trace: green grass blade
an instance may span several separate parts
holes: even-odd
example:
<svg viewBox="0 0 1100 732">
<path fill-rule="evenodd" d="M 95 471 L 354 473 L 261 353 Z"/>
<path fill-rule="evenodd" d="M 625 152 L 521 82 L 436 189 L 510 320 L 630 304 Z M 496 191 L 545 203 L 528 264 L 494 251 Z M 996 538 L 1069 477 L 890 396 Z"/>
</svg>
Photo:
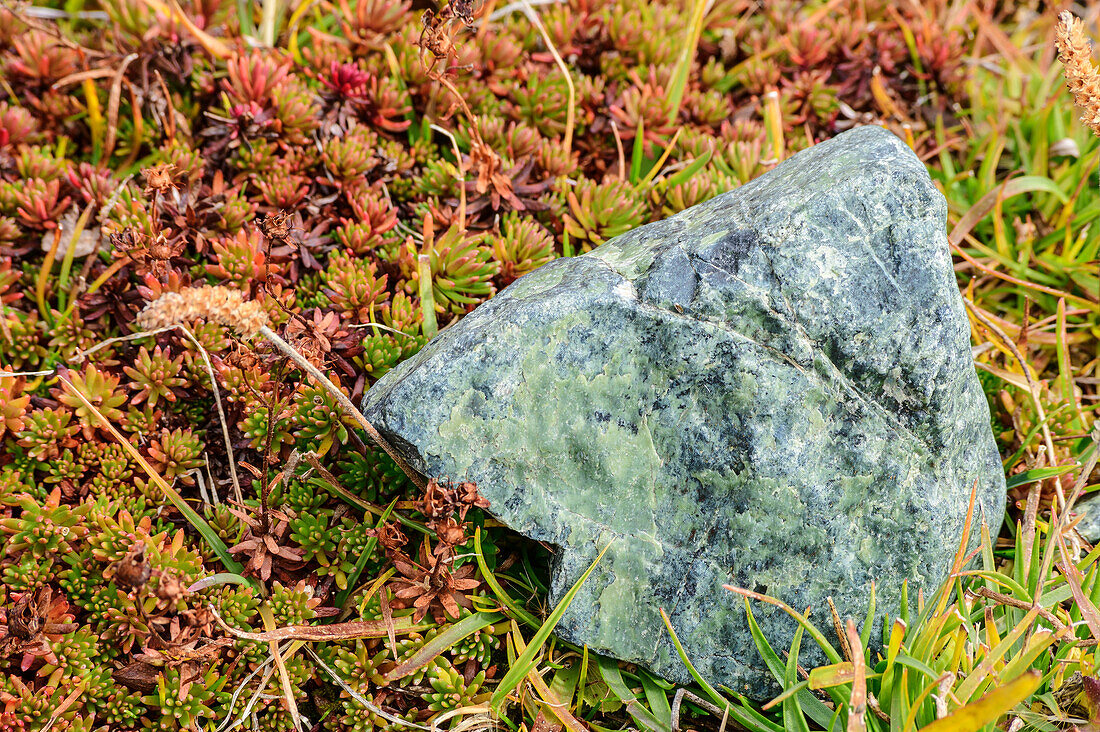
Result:
<svg viewBox="0 0 1100 732">
<path fill-rule="evenodd" d="M 689 659 L 671 623 L 670 619 L 662 608 L 660 613 L 676 650 L 685 666 L 694 680 L 720 709 L 728 710 L 729 717 L 744 728 L 756 732 L 782 732 L 782 728 L 772 722 L 742 703 L 736 706 L 729 701 L 706 680 L 699 673 Z"/>
<path fill-rule="evenodd" d="M 672 711 L 666 694 L 647 674 L 642 673 L 640 677 L 648 705 L 653 714 L 664 727 L 671 730 L 672 726 Z"/>
<path fill-rule="evenodd" d="M 408 659 L 394 667 L 385 677 L 388 683 L 401 679 L 423 668 L 441 653 L 472 634 L 495 623 L 505 620 L 505 616 L 499 613 L 478 612 L 445 627 L 440 633 L 429 640 L 414 654 Z"/>
<path fill-rule="evenodd" d="M 784 726 L 786 732 L 810 732 L 797 696 L 793 695 L 783 700 L 782 707 Z M 783 682 L 784 688 L 792 688 L 798 684 L 798 660 L 801 640 L 804 630 L 801 625 L 796 629 L 791 645 L 785 670 Z"/>
<path fill-rule="evenodd" d="M 650 711 L 640 704 L 636 696 L 626 685 L 617 661 L 613 659 L 596 655 L 597 666 L 604 681 L 611 690 L 623 703 L 631 715 L 640 726 L 653 730 L 661 730 L 661 723 Z"/>
<path fill-rule="evenodd" d="M 769 671 L 785 689 L 789 689 L 791 685 L 786 682 L 786 668 L 783 662 L 772 648 L 759 627 L 752 612 L 749 598 L 745 597 L 746 616 L 752 638 Z M 807 690 L 799 692 L 798 699 L 800 707 L 804 707 L 806 713 L 819 725 L 827 726 L 833 712 Z M 801 624 L 799 630 L 800 634 L 802 630 Z"/>
<path fill-rule="evenodd" d="M 535 665 L 543 645 L 580 589 L 590 576 L 612 544 L 608 543 L 586 571 L 562 598 L 558 605 L 534 635 L 524 651 L 505 675 L 490 699 L 490 707 L 498 714 L 501 706 L 508 694 L 516 687 Z M 475 543 L 478 538 L 475 533 Z"/>
<path fill-rule="evenodd" d="M 484 557 L 481 540 L 481 528 L 477 527 L 474 533 L 474 547 L 476 559 L 483 578 L 498 599 L 512 615 L 526 624 L 534 628 L 538 628 L 542 625 L 539 620 L 525 609 L 509 595 L 489 568 Z"/>
<path fill-rule="evenodd" d="M 677 61 L 669 87 L 669 116 L 667 120 L 670 125 L 675 124 L 677 120 L 690 72 L 703 28 L 703 23 L 706 9 L 709 4 L 707 0 L 694 0 L 692 7 L 691 23 L 689 27 L 686 42 Z"/>
<path fill-rule="evenodd" d="M 371 536 L 368 541 L 363 551 L 357 559 L 355 567 L 347 579 L 347 586 L 337 594 L 334 604 L 339 608 L 343 608 L 353 591 L 358 580 L 377 544 L 377 537 Z M 382 513 L 375 525 L 375 529 L 379 528 L 387 521 L 397 502 L 395 498 Z"/>
<path fill-rule="evenodd" d="M 667 179 L 667 186 L 671 188 L 691 180 L 711 159 L 713 154 L 709 149 L 693 160 L 689 165 L 682 170 L 676 173 Z"/>
<path fill-rule="evenodd" d="M 644 120 L 640 118 L 635 133 L 632 150 L 630 170 L 629 171 L 629 180 L 631 184 L 636 184 L 641 179 L 642 173 L 641 169 L 643 164 L 644 156 L 644 137 L 645 131 Z"/>
</svg>

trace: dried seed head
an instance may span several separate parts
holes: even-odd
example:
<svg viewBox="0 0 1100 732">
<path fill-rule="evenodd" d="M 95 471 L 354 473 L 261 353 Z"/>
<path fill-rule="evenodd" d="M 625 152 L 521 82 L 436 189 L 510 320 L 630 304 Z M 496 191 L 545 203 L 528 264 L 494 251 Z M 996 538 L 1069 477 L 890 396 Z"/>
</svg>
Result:
<svg viewBox="0 0 1100 732">
<path fill-rule="evenodd" d="M 145 330 L 154 330 L 187 322 L 194 319 L 201 318 L 231 327 L 243 337 L 250 338 L 269 323 L 269 318 L 259 302 L 245 300 L 243 292 L 222 286 L 203 286 L 184 289 L 179 292 L 168 292 L 153 301 L 138 315 L 137 326 Z"/>
<path fill-rule="evenodd" d="M 1083 22 L 1066 10 L 1060 14 L 1056 32 L 1056 41 L 1068 88 L 1072 94 L 1077 105 L 1084 111 L 1081 121 L 1100 136 L 1100 76 L 1091 61 L 1091 45 L 1085 33 Z"/>
<path fill-rule="evenodd" d="M 171 163 L 162 163 L 143 170 L 143 175 L 146 181 L 145 195 L 149 195 L 155 191 L 163 193 L 175 188 L 174 175 L 176 171 L 176 166 Z"/>
<path fill-rule="evenodd" d="M 151 567 L 145 556 L 146 547 L 143 541 L 138 541 L 134 546 L 119 562 L 116 568 L 114 577 L 117 583 L 127 590 L 140 589 L 150 577 Z"/>
</svg>

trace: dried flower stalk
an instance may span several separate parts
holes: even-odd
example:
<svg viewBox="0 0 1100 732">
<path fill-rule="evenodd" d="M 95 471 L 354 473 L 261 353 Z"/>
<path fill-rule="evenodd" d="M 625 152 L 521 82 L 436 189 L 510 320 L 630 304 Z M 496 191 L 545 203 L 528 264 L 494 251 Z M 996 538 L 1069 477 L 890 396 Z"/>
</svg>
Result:
<svg viewBox="0 0 1100 732">
<path fill-rule="evenodd" d="M 259 302 L 246 300 L 243 292 L 220 286 L 203 286 L 189 288 L 181 291 L 166 293 L 150 303 L 137 317 L 137 325 L 144 330 L 153 330 L 169 327 L 199 318 L 203 318 L 232 328 L 245 338 L 251 338 L 269 323 L 269 318 Z"/>
<path fill-rule="evenodd" d="M 177 325 L 192 319 L 201 318 L 231 327 L 246 339 L 260 334 L 308 374 L 337 401 L 345 413 L 357 422 L 377 445 L 381 447 L 419 489 L 427 487 L 425 481 L 402 457 L 361 413 L 343 391 L 334 386 L 322 373 L 281 337 L 269 328 L 269 318 L 258 302 L 245 300 L 242 292 L 221 286 L 201 286 L 164 294 L 152 302 L 138 315 L 137 323 L 142 329 L 151 330 Z"/>
<path fill-rule="evenodd" d="M 1063 11 L 1059 16 L 1059 22 L 1056 29 L 1056 41 L 1068 88 L 1072 94 L 1076 103 L 1083 111 L 1081 121 L 1100 136 L 1100 74 L 1092 64 L 1091 55 L 1091 45 L 1085 31 L 1083 22 L 1068 11 Z"/>
</svg>

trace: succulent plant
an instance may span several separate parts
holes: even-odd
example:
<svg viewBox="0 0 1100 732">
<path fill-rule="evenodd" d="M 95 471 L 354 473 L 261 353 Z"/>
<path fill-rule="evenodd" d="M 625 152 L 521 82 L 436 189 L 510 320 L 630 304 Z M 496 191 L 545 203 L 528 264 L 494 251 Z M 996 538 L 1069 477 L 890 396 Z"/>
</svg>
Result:
<svg viewBox="0 0 1100 732">
<path fill-rule="evenodd" d="M 372 501 L 379 501 L 395 495 L 409 494 L 414 490 L 414 486 L 391 458 L 380 450 L 371 450 L 367 455 L 357 452 L 350 453 L 338 463 L 341 479 L 344 485 L 358 492 L 362 498 Z"/>
<path fill-rule="evenodd" d="M 291 68 L 290 62 L 279 59 L 277 55 L 255 48 L 250 54 L 236 56 L 226 64 L 227 78 L 223 83 L 223 88 L 229 96 L 232 103 L 239 104 L 255 103 L 262 106 L 270 101 L 273 93 L 285 80 Z"/>
<path fill-rule="evenodd" d="M 48 484 L 62 483 L 69 489 L 76 486 L 83 475 L 85 470 L 82 464 L 78 462 L 73 452 L 68 451 L 61 454 L 58 458 L 43 465 L 45 471 L 44 482 Z"/>
<path fill-rule="evenodd" d="M 21 555 L 16 560 L 3 562 L 3 582 L 10 590 L 28 592 L 44 587 L 54 580 L 56 573 L 55 560 L 53 556 L 40 557 L 29 552 Z"/>
<path fill-rule="evenodd" d="M 371 45 L 402 27 L 406 23 L 411 3 L 407 0 L 355 0 L 353 7 L 349 5 L 348 0 L 340 0 L 338 6 L 341 11 L 341 20 L 345 23 L 349 38 Z"/>
<path fill-rule="evenodd" d="M 45 461 L 56 458 L 62 450 L 75 447 L 76 443 L 73 437 L 80 428 L 79 424 L 72 424 L 73 413 L 66 409 L 45 408 L 32 411 L 25 419 L 23 428 L 19 434 L 18 444 L 25 448 L 28 456 L 39 461 Z"/>
<path fill-rule="evenodd" d="M 159 711 L 161 717 L 148 729 L 170 730 L 197 729 L 201 720 L 213 719 L 215 715 L 215 706 L 229 698 L 229 693 L 222 691 L 229 677 L 219 675 L 213 668 L 209 669 L 197 679 L 185 681 L 177 668 L 165 667 L 157 679 L 155 691 L 142 699 L 146 706 Z"/>
<path fill-rule="evenodd" d="M 575 187 L 567 191 L 570 212 L 565 219 L 565 230 L 581 251 L 587 251 L 614 237 L 641 225 L 645 221 L 646 209 L 637 192 L 630 184 L 618 179 L 609 179 L 599 184 L 587 178 L 579 180 Z"/>
<path fill-rule="evenodd" d="M 37 131 L 37 122 L 33 115 L 23 107 L 13 106 L 6 102 L 0 102 L 0 148 L 15 146 L 33 139 Z"/>
<path fill-rule="evenodd" d="M 286 586 L 276 580 L 273 584 L 269 601 L 272 613 L 280 625 L 302 624 L 317 616 L 315 608 L 320 604 L 321 599 L 313 596 L 313 588 L 304 581 L 300 581 L 292 586 Z"/>
<path fill-rule="evenodd" d="M 404 357 L 404 350 L 398 342 L 398 338 L 384 332 L 373 335 L 362 340 L 363 352 L 354 358 L 356 364 L 374 379 L 380 378 L 400 362 Z"/>
<path fill-rule="evenodd" d="M 337 538 L 330 529 L 331 512 L 317 511 L 301 514 L 290 521 L 291 537 L 302 549 L 302 555 L 306 561 L 315 561 L 323 567 L 328 567 L 331 563 L 331 555 L 335 554 L 337 543 Z"/>
<path fill-rule="evenodd" d="M 450 651 L 453 663 L 457 666 L 473 661 L 483 668 L 491 665 L 493 652 L 501 647 L 501 636 L 508 630 L 502 623 L 488 626 L 470 635 L 452 647 Z"/>
<path fill-rule="evenodd" d="M 71 550 L 72 546 L 88 533 L 84 522 L 93 505 L 88 503 L 76 507 L 61 503 L 61 491 L 56 487 L 42 503 L 29 496 L 25 496 L 17 502 L 22 510 L 19 517 L 0 519 L 0 530 L 8 536 L 4 549 L 5 556 L 16 556 L 24 552 L 39 558 L 63 554 Z"/>
<path fill-rule="evenodd" d="M 14 219 L 9 216 L 0 215 L 0 244 L 9 243 L 19 240 L 22 237 L 23 233 L 19 226 Z M 0 184 L 0 195 L 3 195 L 3 186 Z M 0 304 L 2 304 L 2 296 L 0 296 Z"/>
<path fill-rule="evenodd" d="M 77 372 L 69 372 L 69 378 L 73 386 L 95 409 L 101 416 L 112 422 L 119 422 L 123 416 L 122 406 L 126 403 L 126 395 L 118 390 L 120 378 L 105 372 L 91 364 L 87 364 L 83 373 Z M 99 423 L 99 419 L 80 397 L 59 388 L 52 391 L 60 403 L 72 409 L 77 420 L 80 424 L 85 439 L 91 440 Z"/>
<path fill-rule="evenodd" d="M 267 441 L 269 426 L 269 408 L 265 405 L 254 405 L 238 425 L 242 434 L 248 438 L 252 449 L 261 450 Z M 292 416 L 284 411 L 280 413 L 271 426 L 272 438 L 272 443 L 276 445 L 285 444 L 293 444 L 294 438 L 291 432 L 293 428 Z"/>
<path fill-rule="evenodd" d="M 377 146 L 377 135 L 367 127 L 359 125 L 354 127 L 343 136 L 330 138 L 323 144 L 322 155 L 325 164 L 332 175 L 337 185 L 345 185 L 358 182 L 379 163 L 373 152 Z"/>
<path fill-rule="evenodd" d="M 136 405 L 144 403 L 149 407 L 154 407 L 161 398 L 173 403 L 177 398 L 175 390 L 186 385 L 188 380 L 180 376 L 183 360 L 182 354 L 173 360 L 168 352 L 157 345 L 151 354 L 143 345 L 133 367 L 128 366 L 122 367 L 125 374 L 131 378 L 130 386 L 137 391 L 130 403 Z"/>
<path fill-rule="evenodd" d="M 360 559 L 366 552 L 370 538 L 367 524 L 346 516 L 341 520 L 340 537 L 332 561 L 326 566 L 320 567 L 317 571 L 319 576 L 332 576 L 337 588 L 344 590 L 348 589 L 349 576 L 354 573 Z M 367 571 L 377 571 L 382 560 L 379 553 L 379 561 L 368 560 L 364 566 Z"/>
<path fill-rule="evenodd" d="M 332 444 L 346 444 L 348 440 L 348 430 L 344 423 L 344 413 L 330 393 L 322 387 L 310 385 L 300 389 L 294 398 L 294 414 L 292 418 L 297 438 L 305 443 L 309 449 L 327 451 Z M 329 377 L 337 389 L 343 391 L 336 376 Z"/>
<path fill-rule="evenodd" d="M 247 627 L 257 615 L 261 600 L 251 586 L 227 586 L 219 588 L 210 598 L 211 602 L 215 605 L 225 621 L 235 627 Z"/>
<path fill-rule="evenodd" d="M 147 402 L 141 409 L 131 406 L 122 420 L 121 427 L 138 438 L 142 438 L 155 431 L 163 414 Z"/>
<path fill-rule="evenodd" d="M 132 481 L 133 471 L 129 456 L 121 446 L 115 443 L 86 442 L 80 446 L 79 457 L 85 471 L 97 473 L 88 481 L 89 491 L 94 495 L 100 495 L 115 499 L 132 496 L 134 488 Z"/>
<path fill-rule="evenodd" d="M 48 146 L 41 146 L 19 145 L 14 160 L 17 175 L 24 179 L 38 179 L 46 181 L 52 181 L 66 178 L 69 170 L 69 164 L 64 156 L 58 156 L 55 150 Z"/>
<path fill-rule="evenodd" d="M 92 348 L 99 340 L 95 331 L 91 329 L 80 314 L 75 311 L 71 313 L 66 317 L 55 310 L 51 312 L 53 324 L 48 345 L 50 351 L 58 354 L 67 360 L 79 360 L 77 354 Z M 98 350 L 93 359 L 102 362 L 109 362 L 113 351 L 109 348 Z"/>
<path fill-rule="evenodd" d="M 377 275 L 377 265 L 366 260 L 355 258 L 349 254 L 336 253 L 330 258 L 328 266 L 322 273 L 322 278 L 325 283 L 323 291 L 327 296 L 331 305 L 346 316 L 362 322 L 371 322 L 376 308 L 386 297 L 387 274 Z"/>
<path fill-rule="evenodd" d="M 224 191 L 222 204 L 219 209 L 221 219 L 219 223 L 220 229 L 231 234 L 239 234 L 244 226 L 253 219 L 255 207 L 240 186 Z"/>
<path fill-rule="evenodd" d="M 639 80 L 626 88 L 609 108 L 611 114 L 618 124 L 618 131 L 624 141 L 633 140 L 641 129 L 643 133 L 643 155 L 654 159 L 659 153 L 658 146 L 663 145 L 663 141 L 668 139 L 676 127 L 668 121 L 672 112 L 671 99 L 664 88 L 656 83 L 652 69 L 648 80 L 644 83 Z"/>
<path fill-rule="evenodd" d="M 460 314 L 466 312 L 468 305 L 476 305 L 496 292 L 492 282 L 499 270 L 499 265 L 492 257 L 492 252 L 485 244 L 485 235 L 464 232 L 453 224 L 436 238 L 429 252 L 430 270 L 433 279 L 432 286 L 436 312 Z M 402 268 L 410 287 L 419 283 L 419 273 L 411 249 L 402 261 Z"/>
<path fill-rule="evenodd" d="M 695 54 L 679 67 L 691 2 L 582 0 L 541 6 L 537 11 L 550 41 L 519 11 L 486 16 L 466 0 L 443 2 L 422 17 L 409 0 L 335 0 L 331 19 L 299 12 L 275 45 L 242 36 L 256 16 L 233 17 L 233 0 L 195 0 L 184 8 L 193 28 L 139 0 L 117 0 L 103 5 L 108 17 L 30 17 L 0 6 L 0 66 L 6 86 L 0 106 L 0 371 L 60 370 L 205 519 L 257 583 L 184 591 L 222 562 L 213 545 L 191 530 L 87 407 L 50 376 L 0 376 L 0 618 L 31 591 L 61 588 L 52 616 L 71 629 L 11 656 L 0 680 L 0 728 L 70 730 L 205 729 L 228 717 L 227 690 L 281 696 L 278 679 L 244 681 L 271 656 L 267 643 L 223 638 L 204 607 L 209 602 L 233 626 L 258 630 L 262 598 L 270 594 L 279 625 L 314 621 L 335 592 L 364 619 L 422 617 L 445 625 L 398 638 L 396 655 L 386 637 L 316 644 L 317 652 L 376 707 L 418 726 L 442 726 L 443 714 L 484 704 L 508 628 L 501 622 L 467 635 L 408 678 L 387 685 L 385 675 L 474 611 L 464 604 L 482 588 L 469 561 L 447 570 L 429 545 L 380 591 L 366 592 L 399 555 L 422 547 L 364 520 L 318 482 L 283 476 L 262 501 L 263 488 L 294 449 L 312 449 L 345 487 L 378 506 L 425 498 L 387 455 L 368 446 L 316 383 L 276 366 L 275 354 L 201 318 L 185 323 L 213 362 L 236 462 L 264 476 L 243 486 L 247 514 L 233 502 L 199 505 L 212 489 L 224 501 L 228 486 L 188 483 L 208 457 L 214 480 L 225 481 L 225 447 L 213 434 L 214 399 L 199 348 L 173 333 L 82 351 L 135 331 L 134 317 L 144 304 L 208 279 L 246 293 L 303 356 L 355 396 L 425 344 L 423 307 L 434 307 L 443 325 L 557 254 L 586 251 L 621 232 L 686 209 L 756 177 L 774 164 L 769 135 L 781 124 L 785 151 L 792 152 L 856 124 L 880 123 L 911 139 L 958 218 L 1014 167 L 1075 192 L 1075 211 L 1094 209 L 1096 187 L 1075 180 L 1095 153 L 1066 98 L 1027 103 L 1056 85 L 1057 76 L 1024 74 L 1018 94 L 1000 101 L 1003 122 L 1030 105 L 1043 114 L 1022 121 L 987 165 L 996 182 L 943 174 L 944 160 L 963 171 L 988 156 L 990 92 L 1019 75 L 990 40 L 994 23 L 1012 27 L 1009 38 L 1047 37 L 1052 15 L 958 15 L 938 4 L 840 3 L 815 12 L 800 5 L 754 12 L 749 0 L 708 2 Z M 1037 398 L 1070 407 L 1047 411 L 1057 463 L 1077 462 L 1095 398 L 1087 361 L 1094 317 L 1066 307 L 1069 397 L 1052 335 L 1057 297 L 1030 290 L 1031 336 L 1018 344 L 1045 389 Z M 1012 255 L 990 264 L 1015 278 L 1041 270 L 1051 291 L 1087 299 L 1089 232 L 1052 196 L 1007 197 L 998 211 Z M 400 731 L 406 727 L 352 700 L 299 654 L 286 662 L 294 692 L 311 724 L 333 730 Z M 1039 466 L 1031 405 L 991 372 L 981 371 L 995 430 L 1008 452 Z M 975 279 L 967 298 L 1012 325 L 1017 290 L 988 279 Z M 258 730 L 292 728 L 281 700 L 259 698 L 250 719 Z M 86 206 L 98 254 L 65 257 L 73 227 Z M 413 565 L 440 568 L 459 594 L 423 592 L 426 579 Z M 652 178 L 632 169 L 632 141 L 641 135 L 644 169 L 673 145 Z M 430 303 L 420 303 L 420 254 L 432 278 Z M 530 726 L 533 708 L 513 704 L 508 722 Z M 975 242 L 995 238 L 993 214 L 971 232 Z M 270 537 L 282 560 L 251 563 Z M 115 75 L 101 73 L 104 58 L 131 64 Z M 601 711 L 589 719 L 595 728 L 624 721 Z M 778 120 L 760 97 L 778 91 Z M 481 534 L 492 567 L 494 528 Z M 1004 69 L 962 64 L 971 54 Z M 978 357 L 1000 368 L 996 349 Z M 563 75 L 548 45 L 570 66 Z"/>
<path fill-rule="evenodd" d="M 247 289 L 252 281 L 264 281 L 269 275 L 278 275 L 280 267 L 267 261 L 265 252 L 266 244 L 258 229 L 249 231 L 238 231 L 235 236 L 223 237 L 214 241 L 212 245 L 217 261 L 217 265 L 206 265 L 205 269 L 207 273 L 221 280 L 230 282 L 243 289 Z"/>
<path fill-rule="evenodd" d="M 303 145 L 308 143 L 312 134 L 319 125 L 318 114 L 319 110 L 315 95 L 299 78 L 293 77 L 274 87 L 271 99 L 274 117 L 278 120 L 282 138 L 285 143 L 293 145 Z"/>
<path fill-rule="evenodd" d="M 526 83 L 515 83 L 509 92 L 514 104 L 514 115 L 547 137 L 555 137 L 565 133 L 569 99 L 568 86 L 560 72 L 555 69 L 528 79 Z"/>
<path fill-rule="evenodd" d="M 16 434 L 22 431 L 24 427 L 24 416 L 30 401 L 30 395 L 23 395 L 23 388 L 26 382 L 25 377 L 6 377 L 1 374 L 5 373 L 0 370 L 0 440 L 4 437 L 6 433 Z"/>
<path fill-rule="evenodd" d="M 437 711 L 448 711 L 468 706 L 473 706 L 475 698 L 481 690 L 485 682 L 485 671 L 480 671 L 468 683 L 459 671 L 452 666 L 440 664 L 433 667 L 427 680 L 435 692 L 425 695 L 428 702 L 428 708 Z"/>
<path fill-rule="evenodd" d="M 204 464 L 202 457 L 204 446 L 202 440 L 189 429 L 178 428 L 171 431 L 166 429 L 162 430 L 160 436 L 152 439 L 147 447 L 151 463 L 161 476 L 170 482 L 175 477 L 185 484 L 192 484 L 194 479 L 189 473 Z"/>
<path fill-rule="evenodd" d="M 258 190 L 264 202 L 269 206 L 279 209 L 291 209 L 301 203 L 309 193 L 309 181 L 306 177 L 292 173 L 282 169 L 269 169 L 263 171 L 252 181 Z"/>
<path fill-rule="evenodd" d="M 393 663 L 391 654 L 386 648 L 374 641 L 357 639 L 351 647 L 344 646 L 337 648 L 332 664 L 350 684 L 360 692 L 369 691 L 370 686 L 381 687 L 386 686 L 385 673 Z"/>
<path fill-rule="evenodd" d="M 16 217 L 22 225 L 39 230 L 56 230 L 61 216 L 68 208 L 72 202 L 72 197 L 62 194 L 62 181 L 58 178 L 46 181 L 40 178 L 27 179 L 15 192 Z"/>
<path fill-rule="evenodd" d="M 344 195 L 354 215 L 353 221 L 369 225 L 371 229 L 376 235 L 381 236 L 394 229 L 397 224 L 397 211 L 387 197 L 385 188 L 378 184 L 369 186 L 352 184 L 344 187 Z"/>
<path fill-rule="evenodd" d="M 65 696 L 62 690 L 55 687 L 45 686 L 37 690 L 32 689 L 15 675 L 10 675 L 5 684 L 12 691 L 4 691 L 12 701 L 6 704 L 0 720 L 7 728 L 14 730 L 39 730 L 46 729 Z M 75 718 L 75 709 L 57 715 L 64 723 Z"/>
<path fill-rule="evenodd" d="M 82 678 L 88 678 L 90 673 L 95 670 L 105 654 L 98 641 L 98 637 L 85 627 L 50 642 L 50 651 L 54 659 L 37 670 L 37 676 L 46 678 L 46 685 L 56 687 L 64 681 L 74 682 Z"/>
<path fill-rule="evenodd" d="M 56 38 L 41 30 L 33 29 L 13 39 L 13 50 L 16 56 L 8 58 L 7 71 L 13 80 L 26 84 L 44 84 L 55 81 L 78 70 L 80 59 L 78 52 L 73 48 L 62 43 Z"/>
<path fill-rule="evenodd" d="M 494 259 L 500 264 L 500 283 L 506 286 L 516 279 L 554 259 L 554 240 L 551 234 L 535 221 L 512 214 L 504 217 L 501 223 L 501 234 L 493 240 Z"/>
<path fill-rule="evenodd" d="M 48 351 L 40 344 L 44 328 L 36 312 L 23 313 L 19 311 L 6 309 L 0 327 L 0 351 L 3 355 L 2 365 L 18 370 L 37 365 Z"/>
</svg>

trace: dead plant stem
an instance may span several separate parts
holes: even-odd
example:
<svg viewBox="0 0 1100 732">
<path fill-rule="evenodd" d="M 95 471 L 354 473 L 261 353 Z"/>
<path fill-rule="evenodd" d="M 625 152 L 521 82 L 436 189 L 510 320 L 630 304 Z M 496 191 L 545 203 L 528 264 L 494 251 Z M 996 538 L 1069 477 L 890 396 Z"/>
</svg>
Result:
<svg viewBox="0 0 1100 732">
<path fill-rule="evenodd" d="M 364 430 L 378 446 L 382 448 L 420 490 L 426 489 L 426 481 L 403 458 L 353 404 L 350 399 L 315 367 L 269 327 L 265 325 L 257 331 L 308 374 L 334 398 L 348 416 L 352 417 Z"/>
</svg>

